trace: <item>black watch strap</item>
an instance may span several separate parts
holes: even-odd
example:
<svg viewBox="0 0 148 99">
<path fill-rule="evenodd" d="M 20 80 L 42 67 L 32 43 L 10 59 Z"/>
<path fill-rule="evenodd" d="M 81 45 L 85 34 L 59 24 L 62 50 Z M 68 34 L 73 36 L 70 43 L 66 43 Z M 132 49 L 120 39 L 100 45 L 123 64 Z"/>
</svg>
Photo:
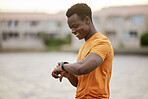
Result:
<svg viewBox="0 0 148 99">
<path fill-rule="evenodd" d="M 65 70 L 63 65 L 66 64 L 70 64 L 67 62 L 63 62 L 61 67 L 64 72 Z"/>
</svg>

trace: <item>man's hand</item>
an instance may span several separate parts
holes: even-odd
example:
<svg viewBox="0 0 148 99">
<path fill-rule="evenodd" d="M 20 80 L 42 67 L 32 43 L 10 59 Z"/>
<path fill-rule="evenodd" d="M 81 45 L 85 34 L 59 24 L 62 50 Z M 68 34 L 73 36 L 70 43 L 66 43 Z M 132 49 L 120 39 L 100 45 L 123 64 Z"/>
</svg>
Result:
<svg viewBox="0 0 148 99">
<path fill-rule="evenodd" d="M 78 81 L 78 80 L 77 76 L 74 75 L 66 71 L 63 71 L 61 67 L 62 63 L 60 62 L 59 62 L 57 67 L 53 70 L 52 75 L 53 77 L 58 79 L 58 77 L 61 83 L 62 81 L 63 76 L 64 77 L 67 78 L 74 87 L 77 87 Z"/>
<path fill-rule="evenodd" d="M 62 82 L 62 78 L 64 77 L 68 78 L 69 74 L 67 71 L 63 71 L 61 67 L 62 63 L 63 62 L 60 63 L 59 61 L 57 68 L 54 69 L 52 73 L 52 76 L 55 78 L 59 78 L 60 82 Z"/>
<path fill-rule="evenodd" d="M 63 71 L 60 66 L 56 68 L 52 71 L 52 76 L 55 78 L 59 78 L 60 77 L 59 74 L 61 74 L 62 70 Z"/>
</svg>

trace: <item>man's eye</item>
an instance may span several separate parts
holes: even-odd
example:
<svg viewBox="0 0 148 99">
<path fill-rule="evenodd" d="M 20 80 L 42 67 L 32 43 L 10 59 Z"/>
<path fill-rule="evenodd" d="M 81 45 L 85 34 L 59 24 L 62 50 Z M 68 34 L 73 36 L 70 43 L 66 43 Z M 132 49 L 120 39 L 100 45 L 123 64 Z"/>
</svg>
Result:
<svg viewBox="0 0 148 99">
<path fill-rule="evenodd" d="M 79 25 L 74 25 L 73 28 L 77 28 L 78 26 Z"/>
</svg>

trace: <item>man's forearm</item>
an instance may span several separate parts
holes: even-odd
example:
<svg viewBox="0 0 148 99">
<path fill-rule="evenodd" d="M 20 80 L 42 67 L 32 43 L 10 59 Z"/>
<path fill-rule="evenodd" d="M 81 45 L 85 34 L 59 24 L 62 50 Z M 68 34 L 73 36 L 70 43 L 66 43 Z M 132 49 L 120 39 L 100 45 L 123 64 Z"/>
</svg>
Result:
<svg viewBox="0 0 148 99">
<path fill-rule="evenodd" d="M 81 75 L 85 73 L 82 72 L 83 68 L 82 70 L 83 65 L 82 62 L 75 62 L 77 63 L 68 64 L 64 64 L 64 69 L 70 73 L 76 75 Z"/>
<path fill-rule="evenodd" d="M 95 53 L 91 53 L 89 54 L 82 60 L 72 64 L 65 64 L 61 67 L 63 68 L 70 73 L 74 74 L 75 75 L 82 75 L 90 73 L 92 71 L 98 67 L 103 61 L 102 57 L 101 57 Z"/>
<path fill-rule="evenodd" d="M 78 81 L 78 80 L 77 76 L 73 75 L 74 74 L 69 74 L 69 76 L 67 78 L 71 84 L 75 87 L 77 87 Z"/>
</svg>

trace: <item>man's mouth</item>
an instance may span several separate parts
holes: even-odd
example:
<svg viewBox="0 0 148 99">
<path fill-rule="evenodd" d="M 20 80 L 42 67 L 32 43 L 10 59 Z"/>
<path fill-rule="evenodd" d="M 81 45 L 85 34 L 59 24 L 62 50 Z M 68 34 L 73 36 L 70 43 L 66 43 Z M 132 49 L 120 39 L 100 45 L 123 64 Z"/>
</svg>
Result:
<svg viewBox="0 0 148 99">
<path fill-rule="evenodd" d="M 77 32 L 75 35 L 77 36 L 75 37 L 78 37 L 80 33 Z"/>
</svg>

